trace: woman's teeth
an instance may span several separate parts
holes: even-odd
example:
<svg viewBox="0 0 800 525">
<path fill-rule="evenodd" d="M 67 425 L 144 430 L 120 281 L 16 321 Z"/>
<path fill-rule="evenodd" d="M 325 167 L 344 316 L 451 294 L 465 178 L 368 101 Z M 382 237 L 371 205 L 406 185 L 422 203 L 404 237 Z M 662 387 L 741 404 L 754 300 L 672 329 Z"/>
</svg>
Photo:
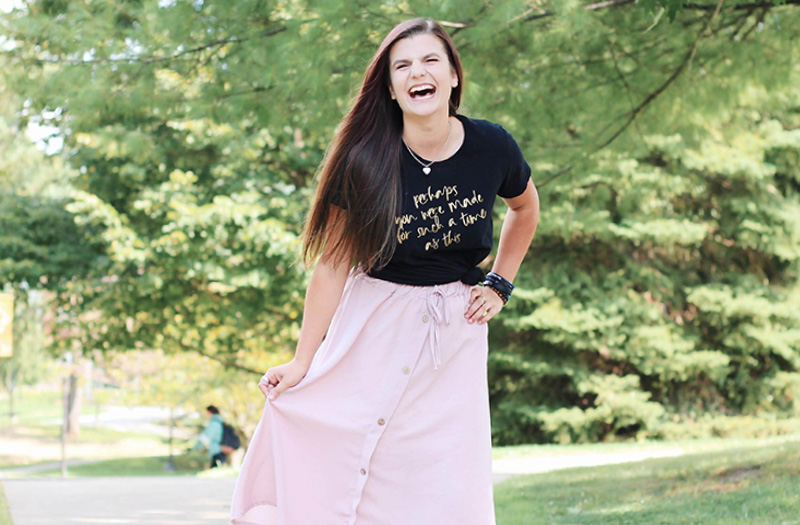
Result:
<svg viewBox="0 0 800 525">
<path fill-rule="evenodd" d="M 433 96 L 436 90 L 434 86 L 427 84 L 426 85 L 414 86 L 409 90 L 409 94 L 412 99 L 416 99 L 427 98 Z"/>
</svg>

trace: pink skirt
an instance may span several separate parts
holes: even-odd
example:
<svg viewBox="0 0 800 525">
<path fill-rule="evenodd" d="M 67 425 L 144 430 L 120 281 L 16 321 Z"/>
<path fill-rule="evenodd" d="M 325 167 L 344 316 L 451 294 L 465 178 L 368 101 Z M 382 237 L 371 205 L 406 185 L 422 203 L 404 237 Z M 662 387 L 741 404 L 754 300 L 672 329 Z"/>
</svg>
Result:
<svg viewBox="0 0 800 525">
<path fill-rule="evenodd" d="M 391 283 L 354 271 L 349 277 L 327 335 L 316 354 L 305 378 L 273 401 L 268 401 L 245 457 L 232 500 L 231 522 L 240 525 L 409 525 L 490 525 L 495 523 L 491 471 L 491 443 L 487 377 L 487 325 L 468 324 L 464 318 L 470 287 L 460 282 L 421 287 Z"/>
</svg>

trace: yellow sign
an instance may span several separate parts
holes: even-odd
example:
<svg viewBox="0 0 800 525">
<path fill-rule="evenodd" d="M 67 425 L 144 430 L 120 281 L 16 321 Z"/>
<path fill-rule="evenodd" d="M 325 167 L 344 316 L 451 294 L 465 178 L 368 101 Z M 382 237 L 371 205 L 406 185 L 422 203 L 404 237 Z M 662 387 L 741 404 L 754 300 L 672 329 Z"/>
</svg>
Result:
<svg viewBox="0 0 800 525">
<path fill-rule="evenodd" d="M 12 349 L 13 335 L 12 331 L 13 323 L 13 294 L 0 294 L 0 357 L 12 357 Z"/>
</svg>

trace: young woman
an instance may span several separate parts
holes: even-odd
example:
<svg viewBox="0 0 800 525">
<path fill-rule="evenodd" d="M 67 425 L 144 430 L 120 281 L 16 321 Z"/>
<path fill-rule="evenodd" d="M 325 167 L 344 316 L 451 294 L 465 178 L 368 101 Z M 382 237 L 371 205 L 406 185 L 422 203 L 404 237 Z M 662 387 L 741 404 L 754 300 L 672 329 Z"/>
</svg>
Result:
<svg viewBox="0 0 800 525">
<path fill-rule="evenodd" d="M 355 524 L 360 525 L 486 525 L 494 523 L 491 468 L 491 445 L 487 377 L 487 322 L 499 313 L 511 293 L 513 280 L 532 239 L 538 219 L 538 197 L 530 178 L 530 170 L 513 138 L 498 125 L 457 114 L 461 96 L 462 67 L 454 45 L 442 27 L 426 18 L 399 23 L 386 37 L 368 66 L 359 96 L 340 127 L 321 168 L 321 178 L 305 232 L 304 254 L 309 261 L 320 255 L 308 287 L 302 328 L 294 360 L 268 370 L 258 385 L 268 400 L 240 473 L 232 504 L 232 523 L 299 525 Z M 508 206 L 492 271 L 486 277 L 476 265 L 485 259 L 492 247 L 491 211 L 497 194 Z"/>
</svg>

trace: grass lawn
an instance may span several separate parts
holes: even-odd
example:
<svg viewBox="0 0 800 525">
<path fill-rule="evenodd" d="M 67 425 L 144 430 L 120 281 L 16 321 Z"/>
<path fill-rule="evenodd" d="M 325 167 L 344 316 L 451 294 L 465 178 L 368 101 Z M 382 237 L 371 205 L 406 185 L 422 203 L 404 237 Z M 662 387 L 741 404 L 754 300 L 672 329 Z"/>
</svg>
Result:
<svg viewBox="0 0 800 525">
<path fill-rule="evenodd" d="M 782 435 L 759 438 L 716 438 L 670 441 L 633 441 L 562 445 L 554 444 L 537 444 L 494 447 L 492 453 L 492 459 L 497 460 L 537 457 L 550 457 L 577 456 L 591 454 L 602 454 L 640 452 L 668 450 L 681 450 L 686 453 L 701 452 L 719 450 L 722 445 L 725 449 L 743 447 L 748 448 L 758 445 L 768 445 L 800 439 L 798 435 Z"/>
<path fill-rule="evenodd" d="M 10 513 L 3 489 L 2 484 L 0 484 L 0 525 L 12 525 Z"/>
<path fill-rule="evenodd" d="M 136 455 L 145 456 L 156 454 L 164 454 L 168 451 L 165 439 L 154 435 L 119 431 L 98 427 L 83 425 L 79 438 L 69 438 L 67 444 L 67 459 L 96 459 L 100 460 L 118 457 L 128 457 Z M 56 461 L 60 460 L 60 426 L 34 423 L 19 423 L 12 426 L 4 427 L 0 426 L 0 469 L 18 467 Z"/>
<path fill-rule="evenodd" d="M 42 422 L 43 420 L 58 419 L 63 415 L 63 401 L 61 392 L 51 391 L 20 390 L 15 396 L 14 405 L 14 411 L 18 423 Z M 8 394 L 3 392 L 0 396 L 0 426 L 11 424 L 8 412 Z M 93 415 L 98 408 L 96 404 L 84 399 L 80 413 L 84 415 Z"/>
<path fill-rule="evenodd" d="M 9 420 L 7 409 L 8 395 L 0 395 L 0 469 L 28 466 L 58 461 L 60 457 L 60 440 L 61 426 L 58 421 L 62 414 L 60 392 L 27 390 L 21 389 L 15 400 L 16 421 Z M 166 437 L 141 432 L 134 426 L 131 431 L 122 431 L 84 423 L 81 427 L 79 437 L 69 437 L 67 443 L 67 457 L 71 460 L 103 460 L 167 454 L 168 450 Z M 101 405 L 83 402 L 81 415 L 93 415 L 100 411 Z M 95 401 L 111 400 L 107 392 L 96 392 Z M 184 446 L 183 441 L 179 439 L 176 443 L 177 447 Z"/>
<path fill-rule="evenodd" d="M 193 453 L 174 457 L 175 470 L 167 470 L 168 456 L 150 457 L 136 457 L 113 459 L 68 467 L 68 477 L 104 477 L 127 476 L 193 476 L 203 471 L 208 460 L 203 453 Z M 60 471 L 55 469 L 36 475 L 48 477 L 61 476 Z"/>
<path fill-rule="evenodd" d="M 764 524 L 800 524 L 800 438 L 778 440 L 766 446 L 754 439 L 748 447 L 743 439 L 729 444 L 719 439 L 716 452 L 708 450 L 675 458 L 656 459 L 619 465 L 576 469 L 512 478 L 494 488 L 498 525 L 572 524 L 679 524 L 692 523 L 715 524 L 753 523 Z"/>
<path fill-rule="evenodd" d="M 135 439 L 150 439 L 158 442 L 161 438 L 155 435 L 138 432 L 128 432 L 83 424 L 80 429 L 80 435 L 76 438 L 68 437 L 68 443 L 76 443 L 111 444 L 126 438 Z M 0 434 L 52 442 L 60 443 L 61 425 L 51 425 L 35 423 L 27 424 L 18 424 L 13 427 L 0 430 Z"/>
</svg>

